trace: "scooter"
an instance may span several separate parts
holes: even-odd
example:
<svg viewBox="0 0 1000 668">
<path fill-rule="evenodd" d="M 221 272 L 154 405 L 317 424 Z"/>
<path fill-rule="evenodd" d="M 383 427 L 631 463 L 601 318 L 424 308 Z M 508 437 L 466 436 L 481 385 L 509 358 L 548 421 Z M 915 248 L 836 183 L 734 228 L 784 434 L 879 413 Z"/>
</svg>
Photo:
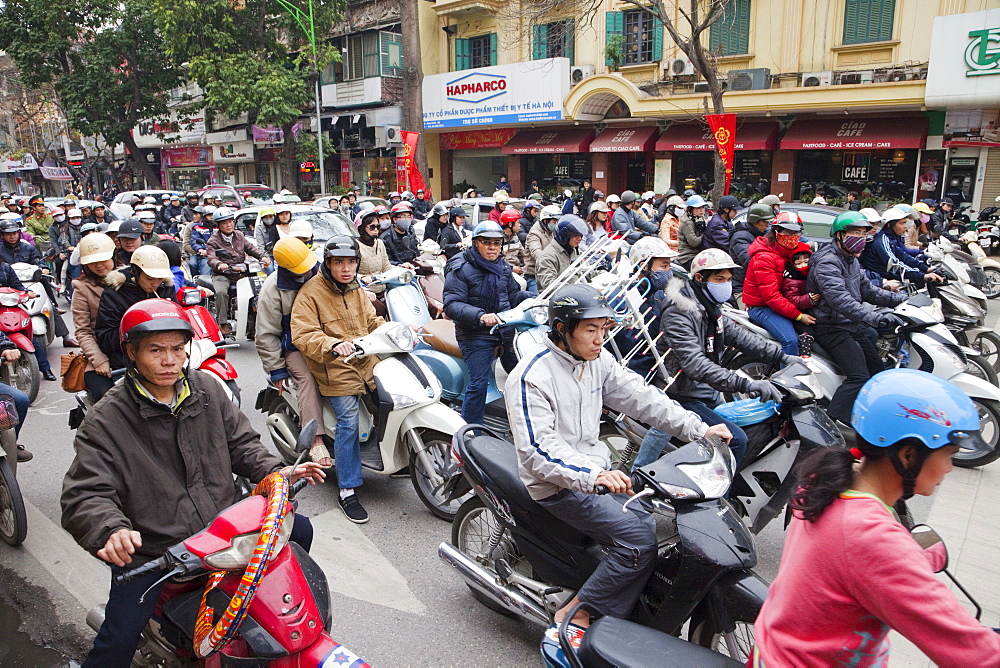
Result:
<svg viewBox="0 0 1000 668">
<path fill-rule="evenodd" d="M 932 373 L 953 383 L 972 399 L 981 417 L 983 437 L 995 448 L 994 452 L 976 457 L 961 450 L 953 459 L 955 465 L 963 467 L 979 467 L 994 461 L 1000 454 L 996 448 L 1000 443 L 1000 388 L 967 372 L 968 356 L 943 324 L 940 301 L 932 299 L 926 292 L 920 292 L 910 297 L 891 312 L 907 323 L 888 336 L 895 336 L 895 342 L 891 348 L 895 352 L 886 360 L 891 367 L 912 368 Z M 808 363 L 821 387 L 823 403 L 828 402 L 843 382 L 844 376 L 830 354 L 817 342 L 813 344 L 812 354 Z M 723 356 L 723 365 L 741 372 L 753 379 L 765 378 L 773 371 L 764 364 L 741 353 Z M 724 307 L 722 314 L 750 329 L 758 335 L 769 340 L 774 340 L 767 331 L 751 322 L 745 312 Z"/>
<path fill-rule="evenodd" d="M 42 269 L 35 265 L 27 263 L 13 263 L 12 267 L 16 275 L 27 291 L 31 292 L 36 296 L 23 302 L 23 306 L 31 317 L 33 336 L 44 337 L 46 346 L 52 343 L 55 337 L 55 330 L 54 321 L 55 313 L 54 306 L 49 298 L 43 281 L 48 281 L 48 276 L 43 275 Z"/>
<path fill-rule="evenodd" d="M 15 362 L 3 364 L 0 368 L 0 382 L 14 387 L 26 393 L 30 402 L 34 401 L 38 394 L 41 376 L 38 362 L 35 353 L 36 348 L 33 337 L 32 319 L 22 305 L 29 300 L 28 295 L 13 288 L 3 287 L 0 291 L 0 329 L 18 348 L 22 353 Z"/>
<path fill-rule="evenodd" d="M 982 209 L 979 213 L 975 233 L 979 246 L 988 253 L 993 254 L 1000 251 L 1000 225 L 998 225 L 998 219 L 1000 219 L 1000 209 L 995 206 L 989 206 Z M 995 202 L 1000 203 L 1000 197 L 998 197 Z"/>
<path fill-rule="evenodd" d="M 294 497 L 308 484 L 304 479 L 290 485 L 281 473 L 273 473 L 258 485 L 253 494 L 220 513 L 205 529 L 168 549 L 162 557 L 114 576 L 119 585 L 151 573 L 164 573 L 159 582 L 166 581 L 156 611 L 143 632 L 135 661 L 142 665 L 174 665 L 204 659 L 207 666 L 347 666 L 365 668 L 369 665 L 331 638 L 332 615 L 329 586 L 321 567 L 298 545 L 290 541 Z M 315 421 L 305 428 L 297 446 L 299 463 L 307 453 L 316 430 Z M 86 623 L 97 632 L 105 618 L 104 604 L 89 610 Z"/>
<path fill-rule="evenodd" d="M 745 662 L 752 647 L 753 623 L 766 596 L 767 584 L 752 570 L 757 561 L 753 537 L 724 496 L 730 485 L 734 463 L 729 447 L 715 437 L 684 445 L 631 475 L 635 493 L 622 508 L 641 503 L 656 519 L 659 552 L 654 570 L 643 591 L 630 621 L 676 636 L 687 622 L 689 641 L 725 652 Z M 481 425 L 468 425 L 454 435 L 454 456 L 476 496 L 463 503 L 452 527 L 452 540 L 439 545 L 438 555 L 455 569 L 478 600 L 490 608 L 548 628 L 555 612 L 574 596 L 604 556 L 599 544 L 561 521 L 531 499 L 519 477 L 517 455 L 513 445 Z M 471 430 L 483 432 L 472 437 Z"/>
<path fill-rule="evenodd" d="M 200 287 L 181 287 L 177 293 L 177 300 L 184 310 L 192 326 L 194 335 L 188 346 L 189 367 L 204 371 L 219 382 L 233 403 L 239 406 L 241 402 L 241 391 L 237 382 L 238 374 L 231 362 L 226 359 L 226 348 L 238 347 L 238 344 L 226 344 L 217 323 L 209 310 L 203 305 L 208 297 L 207 291 Z"/>
<path fill-rule="evenodd" d="M 343 360 L 373 356 L 381 358 L 373 370 L 377 390 L 363 398 L 359 419 L 362 467 L 389 475 L 408 467 L 411 480 L 418 497 L 433 514 L 450 521 L 460 507 L 460 499 L 451 499 L 444 488 L 457 469 L 450 456 L 450 439 L 465 423 L 457 413 L 441 401 L 441 384 L 424 362 L 414 352 L 418 337 L 408 325 L 389 321 L 369 334 L 353 341 L 356 351 Z M 258 394 L 255 407 L 267 415 L 266 425 L 279 454 L 286 462 L 294 461 L 296 454 L 294 447 L 299 430 L 299 417 L 296 391 L 291 389 L 281 393 L 271 384 Z M 323 416 L 325 429 L 324 440 L 332 453 L 337 419 L 329 404 L 323 404 Z"/>
<path fill-rule="evenodd" d="M 974 239 L 972 233 L 967 233 L 962 240 L 968 251 L 985 274 L 987 284 L 981 289 L 988 299 L 994 299 L 1000 296 L 1000 262 L 988 256 L 983 246 Z M 991 246 L 1000 252 L 1000 238 Z M 1000 225 L 995 225 L 994 229 L 998 230 L 1000 236 Z"/>
<path fill-rule="evenodd" d="M 246 262 L 229 265 L 229 270 L 224 274 L 231 280 L 228 295 L 215 295 L 214 299 L 229 299 L 228 313 L 230 318 L 231 336 L 237 340 L 254 340 L 255 336 L 257 298 L 264 281 L 263 268 L 260 262 L 249 258 Z M 210 280 L 202 279 L 196 282 L 199 287 L 214 290 Z M 223 249 L 216 252 L 223 259 L 230 254 Z"/>
</svg>

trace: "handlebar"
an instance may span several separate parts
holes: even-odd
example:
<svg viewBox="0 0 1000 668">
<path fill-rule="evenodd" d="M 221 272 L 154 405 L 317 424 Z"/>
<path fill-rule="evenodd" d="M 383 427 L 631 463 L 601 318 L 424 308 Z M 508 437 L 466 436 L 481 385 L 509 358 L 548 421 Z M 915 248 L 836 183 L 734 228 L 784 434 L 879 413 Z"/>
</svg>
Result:
<svg viewBox="0 0 1000 668">
<path fill-rule="evenodd" d="M 167 565 L 165 556 L 164 556 L 135 568 L 118 573 L 114 577 L 115 584 L 122 585 L 153 572 L 165 569 Z"/>
<path fill-rule="evenodd" d="M 290 492 L 291 496 L 295 496 L 305 488 L 308 484 L 308 479 L 304 478 L 301 478 L 290 486 Z"/>
</svg>

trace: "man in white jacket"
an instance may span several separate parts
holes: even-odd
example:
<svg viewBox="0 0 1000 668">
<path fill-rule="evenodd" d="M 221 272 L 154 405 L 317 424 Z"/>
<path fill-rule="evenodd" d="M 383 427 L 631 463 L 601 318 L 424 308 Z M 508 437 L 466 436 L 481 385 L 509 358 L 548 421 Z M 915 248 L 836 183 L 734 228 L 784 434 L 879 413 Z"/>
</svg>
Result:
<svg viewBox="0 0 1000 668">
<path fill-rule="evenodd" d="M 507 380 L 505 398 L 518 454 L 520 477 L 532 498 L 554 515 L 600 543 L 608 554 L 579 591 L 554 617 L 557 624 L 579 600 L 589 603 L 607 615 L 628 619 L 655 564 L 657 545 L 654 519 L 636 504 L 623 514 L 622 505 L 633 492 L 628 475 L 612 469 L 608 449 L 599 439 L 601 412 L 604 404 L 688 441 L 713 433 L 727 440 L 731 437 L 724 425 L 710 427 L 655 388 L 645 384 L 642 377 L 622 367 L 603 346 L 616 314 L 601 293 L 589 285 L 575 284 L 558 289 L 549 302 L 550 337 L 544 350 L 518 364 Z M 589 626 L 590 614 L 582 611 L 571 621 L 582 627 Z M 609 495 L 596 495 L 599 484 L 609 489 Z"/>
</svg>

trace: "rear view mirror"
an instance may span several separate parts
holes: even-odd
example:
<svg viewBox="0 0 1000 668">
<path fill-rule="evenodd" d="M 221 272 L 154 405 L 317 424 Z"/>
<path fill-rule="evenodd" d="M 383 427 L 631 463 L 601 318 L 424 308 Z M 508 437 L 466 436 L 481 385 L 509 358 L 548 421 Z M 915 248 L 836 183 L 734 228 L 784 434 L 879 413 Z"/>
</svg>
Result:
<svg viewBox="0 0 1000 668">
<path fill-rule="evenodd" d="M 302 428 L 297 439 L 295 448 L 296 452 L 304 452 L 309 450 L 312 446 L 315 439 L 318 427 L 317 420 L 313 419 L 307 423 Z"/>
<path fill-rule="evenodd" d="M 932 568 L 935 573 L 943 572 L 948 567 L 948 554 L 946 546 L 941 537 L 930 526 L 922 524 L 917 524 L 911 530 L 911 535 L 920 547 Z"/>
</svg>

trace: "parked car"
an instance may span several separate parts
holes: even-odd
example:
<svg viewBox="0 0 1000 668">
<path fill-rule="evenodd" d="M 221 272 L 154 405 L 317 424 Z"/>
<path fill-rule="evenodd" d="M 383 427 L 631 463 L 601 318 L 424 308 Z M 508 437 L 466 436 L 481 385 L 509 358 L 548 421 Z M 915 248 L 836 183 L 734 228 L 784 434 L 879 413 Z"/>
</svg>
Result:
<svg viewBox="0 0 1000 668">
<path fill-rule="evenodd" d="M 327 239 L 339 235 L 358 236 L 354 226 L 347 218 L 338 212 L 312 204 L 290 204 L 292 211 L 292 220 L 304 219 L 312 224 L 314 233 L 313 249 L 319 249 L 320 254 Z M 253 230 L 258 223 L 260 212 L 266 208 L 272 208 L 268 205 L 258 205 L 239 209 L 236 213 L 236 228 L 248 236 L 253 238 Z"/>
<path fill-rule="evenodd" d="M 158 207 L 160 206 L 163 193 L 171 195 L 176 194 L 183 198 L 184 193 L 173 190 L 160 190 L 136 190 L 124 191 L 118 194 L 108 206 L 108 210 L 114 214 L 120 219 L 124 220 L 134 216 L 134 211 L 129 202 L 135 197 L 142 199 L 148 196 L 152 196 L 156 198 Z"/>
<path fill-rule="evenodd" d="M 478 223 L 487 220 L 491 211 L 495 206 L 495 200 L 491 197 L 485 197 L 483 198 L 461 199 L 460 203 L 467 213 L 466 226 L 473 229 Z M 520 212 L 526 200 L 522 199 L 511 198 L 508 203 Z"/>
<path fill-rule="evenodd" d="M 804 204 L 790 202 L 781 205 L 780 210 L 797 213 L 803 223 L 803 235 L 814 241 L 821 242 L 830 238 L 830 228 L 835 217 L 845 211 L 845 209 L 831 206 Z M 748 209 L 743 209 L 734 217 L 734 222 L 746 221 Z"/>
<path fill-rule="evenodd" d="M 217 184 L 212 184 L 198 191 L 199 202 L 203 203 L 206 196 L 211 196 L 217 201 L 221 201 L 223 205 L 238 209 L 258 205 L 268 205 L 274 203 L 275 190 L 263 184 L 239 184 L 235 185 Z M 250 197 L 245 197 L 244 193 L 250 193 Z"/>
</svg>

